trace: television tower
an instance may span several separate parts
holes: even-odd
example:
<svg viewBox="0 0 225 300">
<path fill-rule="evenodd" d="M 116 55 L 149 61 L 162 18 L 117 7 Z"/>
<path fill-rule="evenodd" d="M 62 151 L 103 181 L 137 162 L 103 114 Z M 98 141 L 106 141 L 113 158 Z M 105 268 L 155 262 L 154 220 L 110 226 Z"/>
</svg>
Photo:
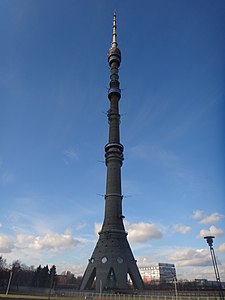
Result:
<svg viewBox="0 0 225 300">
<path fill-rule="evenodd" d="M 98 241 L 89 262 L 81 282 L 80 290 L 88 290 L 92 289 L 95 280 L 95 290 L 100 293 L 104 290 L 123 290 L 129 288 L 128 281 L 128 274 L 135 289 L 143 289 L 144 287 L 142 279 L 127 239 L 127 233 L 125 230 L 123 222 L 122 205 L 123 196 L 121 190 L 121 169 L 123 161 L 123 146 L 120 142 L 120 126 L 119 101 L 121 97 L 121 93 L 118 73 L 121 60 L 121 53 L 117 45 L 116 22 L 116 14 L 114 13 L 113 23 L 112 42 L 111 47 L 108 51 L 108 61 L 110 69 L 110 78 L 108 96 L 110 103 L 110 107 L 108 111 L 109 135 L 108 142 L 105 146 L 105 162 L 107 169 L 105 204 L 105 210 L 104 221 L 100 232 Z"/>
</svg>

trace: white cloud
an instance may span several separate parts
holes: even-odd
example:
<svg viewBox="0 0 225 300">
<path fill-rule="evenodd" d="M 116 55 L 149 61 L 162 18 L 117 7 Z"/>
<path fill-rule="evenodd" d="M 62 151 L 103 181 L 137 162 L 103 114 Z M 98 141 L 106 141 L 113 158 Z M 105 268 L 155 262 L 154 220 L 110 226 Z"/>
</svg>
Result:
<svg viewBox="0 0 225 300">
<path fill-rule="evenodd" d="M 70 264 L 67 262 L 59 262 L 57 265 L 57 273 L 60 274 L 61 274 L 66 271 L 70 271 L 72 273 L 77 277 L 78 276 L 83 276 L 85 270 L 87 266 L 87 263 L 83 264 Z"/>
<path fill-rule="evenodd" d="M 140 257 L 139 257 L 137 261 L 138 265 L 138 267 L 146 267 L 158 265 L 156 264 L 159 262 L 157 258 L 142 256 Z"/>
<path fill-rule="evenodd" d="M 131 224 L 128 222 L 126 222 L 125 224 L 128 232 L 128 240 L 131 242 L 137 243 L 138 242 L 144 242 L 150 240 L 157 239 L 161 239 L 163 235 L 162 236 L 162 232 L 158 229 L 156 225 L 150 223 L 146 223 L 142 222 L 135 224 Z"/>
<path fill-rule="evenodd" d="M 218 248 L 218 251 L 224 253 L 225 253 L 225 243 L 221 244 Z"/>
<path fill-rule="evenodd" d="M 223 230 L 215 227 L 213 224 L 212 226 L 210 226 L 209 230 L 205 230 L 205 229 L 200 230 L 200 237 L 210 236 L 210 235 L 212 236 L 219 237 L 223 236 Z"/>
<path fill-rule="evenodd" d="M 62 234 L 54 233 L 49 234 L 48 232 L 48 234 L 41 236 L 28 235 L 20 234 L 17 235 L 17 247 L 20 248 L 27 248 L 35 250 L 42 250 L 46 249 L 56 251 L 69 250 L 77 246 L 80 242 L 79 240 L 74 238 L 71 234 L 67 233 Z"/>
<path fill-rule="evenodd" d="M 211 259 L 209 253 L 210 252 L 206 249 L 195 249 L 187 248 L 183 248 L 177 250 L 172 253 L 168 254 L 166 258 L 175 262 L 176 264 L 176 266 L 206 266 L 211 265 Z"/>
<path fill-rule="evenodd" d="M 191 231 L 191 227 L 190 226 L 186 226 L 178 224 L 176 224 L 173 226 L 173 230 L 176 232 L 183 233 L 181 234 L 186 234 L 190 232 Z"/>
<path fill-rule="evenodd" d="M 95 225 L 93 226 L 95 226 L 94 230 L 97 237 L 100 235 L 98 233 L 101 231 L 102 225 L 101 223 L 95 223 Z"/>
<path fill-rule="evenodd" d="M 203 278 L 209 280 L 215 281 L 215 276 L 211 265 L 207 266 L 197 266 L 185 267 L 177 266 L 176 271 L 178 280 L 182 279 L 185 280 L 190 280 L 201 279 Z M 221 279 L 225 277 L 224 276 L 221 271 L 220 273 Z"/>
<path fill-rule="evenodd" d="M 0 253 L 9 253 L 13 250 L 14 246 L 14 242 L 13 242 L 12 238 L 11 238 L 4 234 L 0 234 Z"/>
<path fill-rule="evenodd" d="M 199 223 L 202 224 L 213 224 L 219 221 L 223 218 L 223 215 L 222 215 L 218 213 L 214 213 L 212 214 L 207 216 L 202 219 Z"/>
<path fill-rule="evenodd" d="M 128 238 L 129 242 L 135 243 L 144 242 L 150 240 L 157 239 L 161 239 L 162 237 L 162 232 L 158 229 L 156 225 L 150 223 L 146 223 L 142 222 L 135 224 L 131 224 L 127 221 L 125 221 L 125 224 L 126 230 L 128 233 Z M 98 223 L 95 223 L 95 233 L 98 237 L 98 232 L 101 230 L 102 224 Z"/>
<path fill-rule="evenodd" d="M 195 210 L 197 211 L 194 211 L 192 218 L 195 219 L 200 219 L 202 217 L 203 213 L 203 211 L 199 210 Z"/>
</svg>

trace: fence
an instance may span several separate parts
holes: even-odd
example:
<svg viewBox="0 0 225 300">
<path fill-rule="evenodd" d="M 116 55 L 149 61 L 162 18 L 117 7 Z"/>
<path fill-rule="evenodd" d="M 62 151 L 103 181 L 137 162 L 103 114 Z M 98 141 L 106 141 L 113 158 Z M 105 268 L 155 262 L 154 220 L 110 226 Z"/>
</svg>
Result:
<svg viewBox="0 0 225 300">
<path fill-rule="evenodd" d="M 189 292 L 189 293 L 185 295 L 184 291 L 180 294 L 176 295 L 174 293 L 174 295 L 163 293 L 160 294 L 160 291 L 155 292 L 157 293 L 152 292 L 151 294 L 142 295 L 134 294 L 119 294 L 121 293 L 116 294 L 110 293 L 111 294 L 104 293 L 100 294 L 94 293 L 83 293 L 72 291 L 68 291 L 62 290 L 64 291 L 57 291 L 55 295 L 57 296 L 72 297 L 76 298 L 78 300 L 78 298 L 81 300 L 220 300 L 220 298 L 217 292 L 211 292 L 208 295 L 200 292 L 196 293 L 197 292 Z"/>
<path fill-rule="evenodd" d="M 151 290 L 146 290 L 141 294 L 134 294 L 128 293 L 124 294 L 120 293 L 106 293 L 104 292 L 100 294 L 91 292 L 80 292 L 76 290 L 72 289 L 58 289 L 54 290 L 46 289 L 40 289 L 38 288 L 34 289 L 26 287 L 20 287 L 18 288 L 12 287 L 9 292 L 9 294 L 25 295 L 47 296 L 48 299 L 57 297 L 58 298 L 63 297 L 63 298 L 67 297 L 74 298 L 74 300 L 220 300 L 218 291 L 178 291 L 176 296 L 175 291 L 169 290 L 168 291 L 158 290 L 153 291 Z"/>
</svg>

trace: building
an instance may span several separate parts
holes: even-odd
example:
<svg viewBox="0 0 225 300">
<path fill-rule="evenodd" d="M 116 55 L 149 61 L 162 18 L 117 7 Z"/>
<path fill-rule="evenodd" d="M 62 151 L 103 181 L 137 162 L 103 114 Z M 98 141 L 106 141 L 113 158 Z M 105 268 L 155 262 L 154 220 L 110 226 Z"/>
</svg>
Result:
<svg viewBox="0 0 225 300">
<path fill-rule="evenodd" d="M 158 263 L 157 265 L 145 267 L 141 267 L 139 268 L 142 278 L 145 283 L 149 283 L 153 281 L 156 282 L 169 282 L 174 281 L 174 280 L 176 277 L 176 271 L 175 266 L 174 264 L 164 263 Z"/>
</svg>

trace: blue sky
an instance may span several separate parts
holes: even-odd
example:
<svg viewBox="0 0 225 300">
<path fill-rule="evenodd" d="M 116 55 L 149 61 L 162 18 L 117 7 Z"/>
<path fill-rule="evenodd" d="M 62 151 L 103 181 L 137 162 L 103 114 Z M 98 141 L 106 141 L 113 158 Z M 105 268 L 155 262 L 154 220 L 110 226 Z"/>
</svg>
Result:
<svg viewBox="0 0 225 300">
<path fill-rule="evenodd" d="M 122 169 L 123 211 L 128 238 L 139 266 L 148 266 L 158 262 L 176 263 L 178 279 L 208 278 L 215 279 L 208 248 L 203 236 L 210 234 L 216 236 L 214 244 L 222 280 L 225 280 L 225 245 L 224 230 L 225 226 L 224 117 L 225 105 L 224 100 L 225 4 L 222 0 L 212 1 L 204 0 L 182 1 L 174 0 L 128 1 L 78 0 L 74 1 L 2 0 L 0 4 L 0 34 L 1 38 L 0 57 L 0 196 L 1 205 L 0 226 L 0 252 L 9 264 L 16 259 L 28 265 L 56 265 L 58 273 L 69 269 L 77 276 L 83 273 L 97 240 L 97 232 L 103 220 L 106 171 L 104 163 L 104 146 L 107 142 L 108 126 L 106 113 L 109 107 L 107 92 L 109 77 L 107 53 L 111 43 L 112 22 L 113 12 L 117 11 L 118 43 L 122 53 L 120 76 L 122 95 L 120 103 L 121 121 L 121 142 L 125 148 L 125 161 Z"/>
</svg>

